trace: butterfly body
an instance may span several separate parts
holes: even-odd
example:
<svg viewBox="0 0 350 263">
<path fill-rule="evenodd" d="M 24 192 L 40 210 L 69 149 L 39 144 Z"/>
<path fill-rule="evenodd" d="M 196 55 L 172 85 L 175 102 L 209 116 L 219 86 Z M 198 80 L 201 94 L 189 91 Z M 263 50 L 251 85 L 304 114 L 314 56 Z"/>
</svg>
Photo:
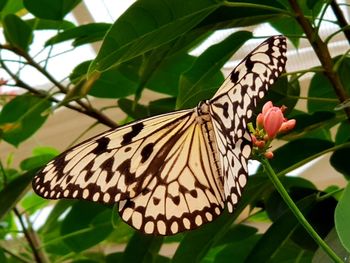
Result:
<svg viewBox="0 0 350 263">
<path fill-rule="evenodd" d="M 201 102 L 196 108 L 172 112 L 140 120 L 101 134 L 64 152 L 45 166 L 36 176 L 33 181 L 33 189 L 41 196 L 52 199 L 65 198 L 83 199 L 110 204 L 119 203 L 119 213 L 125 222 L 146 234 L 169 235 L 196 228 L 213 220 L 221 214 L 226 204 L 229 212 L 233 212 L 242 194 L 243 189 L 247 182 L 248 174 L 247 162 L 251 152 L 251 138 L 247 130 L 247 125 L 259 100 L 264 96 L 270 86 L 284 69 L 286 60 L 285 56 L 286 46 L 284 36 L 275 36 L 265 41 L 248 55 L 233 71 L 216 93 L 212 99 Z"/>
</svg>

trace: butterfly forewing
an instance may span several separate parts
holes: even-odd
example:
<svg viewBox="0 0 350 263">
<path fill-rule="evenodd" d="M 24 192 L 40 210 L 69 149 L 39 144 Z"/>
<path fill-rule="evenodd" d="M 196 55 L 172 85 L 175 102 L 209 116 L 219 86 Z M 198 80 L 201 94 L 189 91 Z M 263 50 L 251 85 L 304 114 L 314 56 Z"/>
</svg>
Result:
<svg viewBox="0 0 350 263">
<path fill-rule="evenodd" d="M 268 39 L 247 56 L 233 71 L 211 100 L 204 102 L 194 109 L 173 112 L 141 120 L 103 133 L 64 152 L 45 166 L 33 179 L 33 190 L 43 197 L 52 199 L 65 198 L 83 199 L 110 204 L 119 203 L 119 212 L 123 220 L 135 228 L 147 234 L 168 235 L 195 228 L 216 218 L 223 211 L 225 201 L 231 213 L 240 197 L 247 180 L 247 163 L 251 150 L 251 139 L 246 126 L 259 99 L 263 97 L 269 87 L 285 68 L 285 38 L 278 36 Z"/>
<path fill-rule="evenodd" d="M 134 123 L 102 134 L 63 153 L 52 161 L 34 178 L 33 187 L 38 194 L 46 198 L 72 198 L 83 199 L 110 204 L 121 201 L 119 210 L 122 218 L 135 228 L 149 234 L 172 234 L 197 227 L 216 218 L 224 208 L 224 199 L 222 189 L 222 182 L 217 181 L 219 177 L 217 170 L 212 164 L 213 160 L 212 152 L 208 147 L 208 139 L 206 134 L 202 132 L 201 125 L 196 121 L 197 116 L 193 110 L 186 110 L 166 114 Z"/>
<path fill-rule="evenodd" d="M 247 162 L 251 152 L 251 138 L 247 129 L 247 123 L 251 118 L 254 110 L 259 99 L 263 98 L 268 89 L 285 69 L 286 57 L 286 42 L 284 36 L 276 36 L 268 39 L 260 45 L 254 50 L 234 69 L 215 95 L 210 101 L 210 111 L 212 118 L 220 158 L 221 172 L 224 178 L 224 188 L 227 206 L 229 211 L 232 212 L 238 201 L 247 182 L 248 174 Z"/>
</svg>

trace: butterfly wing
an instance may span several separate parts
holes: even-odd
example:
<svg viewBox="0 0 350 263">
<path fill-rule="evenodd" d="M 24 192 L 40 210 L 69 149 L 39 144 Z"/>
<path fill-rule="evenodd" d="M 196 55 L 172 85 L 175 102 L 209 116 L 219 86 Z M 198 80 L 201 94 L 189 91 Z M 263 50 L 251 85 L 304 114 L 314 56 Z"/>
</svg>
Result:
<svg viewBox="0 0 350 263">
<path fill-rule="evenodd" d="M 212 167 L 213 158 L 212 153 L 208 147 L 206 134 L 202 132 L 202 126 L 198 124 L 194 110 L 185 110 L 161 115 L 133 123 L 104 133 L 78 145 L 60 155 L 49 163 L 35 177 L 33 181 L 33 188 L 37 194 L 49 199 L 67 198 L 83 199 L 110 204 L 121 201 L 119 208 L 122 218 L 133 227 L 149 234 L 174 234 L 188 229 L 192 229 L 212 220 L 220 214 L 224 206 L 223 198 L 222 182 L 217 181 L 218 176 L 217 170 Z"/>
<path fill-rule="evenodd" d="M 221 167 L 221 172 L 224 178 L 224 187 L 226 203 L 230 212 L 233 211 L 242 193 L 242 189 L 246 185 L 248 174 L 247 163 L 252 149 L 250 133 L 247 130 L 247 124 L 253 115 L 253 111 L 256 106 L 259 99 L 263 98 L 268 89 L 285 69 L 286 59 L 286 39 L 282 36 L 275 36 L 268 39 L 261 44 L 242 60 L 238 66 L 234 69 L 214 96 L 210 101 L 210 113 L 212 117 L 214 130 L 217 142 L 219 152 Z"/>
</svg>

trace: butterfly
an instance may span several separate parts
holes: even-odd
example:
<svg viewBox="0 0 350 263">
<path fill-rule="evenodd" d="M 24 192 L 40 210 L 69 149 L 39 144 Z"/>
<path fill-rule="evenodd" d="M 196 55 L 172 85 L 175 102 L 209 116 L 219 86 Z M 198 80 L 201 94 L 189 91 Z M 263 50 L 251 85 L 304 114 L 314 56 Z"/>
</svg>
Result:
<svg viewBox="0 0 350 263">
<path fill-rule="evenodd" d="M 146 234 L 169 235 L 196 228 L 217 218 L 226 207 L 231 214 L 237 205 L 248 178 L 248 160 L 252 150 L 251 137 L 247 129 L 247 124 L 251 119 L 256 105 L 264 96 L 268 89 L 285 69 L 286 60 L 286 39 L 282 36 L 272 36 L 262 43 L 244 58 L 234 69 L 211 99 L 200 102 L 198 106 L 192 109 L 180 110 L 136 121 L 98 135 L 64 152 L 47 164 L 33 179 L 33 189 L 40 196 L 50 199 L 68 198 L 73 199 L 82 199 L 109 204 L 119 203 L 119 213 L 122 219 L 134 228 Z"/>
</svg>

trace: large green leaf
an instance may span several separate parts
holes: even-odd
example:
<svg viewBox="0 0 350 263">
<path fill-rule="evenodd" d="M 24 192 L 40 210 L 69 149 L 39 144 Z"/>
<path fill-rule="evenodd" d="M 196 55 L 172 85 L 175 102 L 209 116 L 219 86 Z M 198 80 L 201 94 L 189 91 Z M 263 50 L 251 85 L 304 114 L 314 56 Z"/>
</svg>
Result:
<svg viewBox="0 0 350 263">
<path fill-rule="evenodd" d="M 132 61 L 125 63 L 120 67 L 118 68 L 113 68 L 101 73 L 100 77 L 93 83 L 88 92 L 88 94 L 96 97 L 105 98 L 120 98 L 125 97 L 134 93 L 137 87 L 138 77 L 136 74 L 137 67 L 138 65 Z M 78 81 L 85 81 L 87 72 L 90 62 L 91 61 L 85 61 L 77 66 L 73 71 L 70 76 L 73 83 L 80 85 Z"/>
<path fill-rule="evenodd" d="M 102 40 L 108 29 L 110 28 L 111 24 L 105 23 L 92 23 L 80 26 L 73 28 L 68 29 L 58 34 L 46 41 L 45 46 L 57 44 L 69 40 L 73 40 L 73 46 L 77 46 Z"/>
<path fill-rule="evenodd" d="M 284 13 L 277 10 L 268 10 L 269 7 L 277 8 L 285 11 L 285 7 L 275 0 L 259 0 L 259 2 L 252 0 L 237 0 L 235 1 L 229 1 L 238 4 L 258 4 L 264 6 L 266 8 L 260 8 L 256 6 L 252 5 L 248 6 L 228 6 L 224 5 L 215 10 L 215 11 L 206 17 L 197 27 L 198 28 L 205 27 L 203 28 L 220 29 L 238 27 L 244 27 L 254 25 L 260 23 L 265 23 L 272 19 L 280 18 L 284 18 L 286 17 Z"/>
<path fill-rule="evenodd" d="M 177 109 L 183 108 L 194 107 L 200 100 L 209 99 L 217 90 L 223 79 L 221 75 L 220 70 L 227 60 L 248 40 L 252 37 L 252 32 L 240 31 L 235 33 L 234 33 L 221 42 L 208 48 L 205 52 L 198 57 L 190 69 L 181 76 L 180 83 L 179 92 L 176 105 Z"/>
<path fill-rule="evenodd" d="M 340 241 L 336 231 L 334 227 L 329 233 L 324 240 L 327 244 L 340 258 L 344 259 L 344 261 L 348 258 L 349 258 L 350 254 L 342 245 Z M 326 252 L 320 247 L 316 250 L 316 251 L 312 260 L 312 263 L 328 263 L 332 260 Z"/>
<path fill-rule="evenodd" d="M 80 252 L 99 243 L 107 237 L 112 232 L 113 228 L 111 224 L 111 209 L 105 207 L 95 203 L 82 201 L 74 204 L 62 223 L 61 230 L 61 235 L 67 237 L 63 237 L 64 243 L 72 250 L 76 252 Z"/>
<path fill-rule="evenodd" d="M 2 21 L 4 17 L 9 14 L 15 14 L 21 10 L 23 8 L 24 8 L 22 0 L 15 0 L 17 1 L 11 0 L 6 0 L 8 1 L 1 0 L 3 1 L 2 3 L 3 5 L 5 1 L 5 4 L 2 9 L 0 15 Z"/>
<path fill-rule="evenodd" d="M 181 73 L 188 69 L 192 64 L 194 62 L 195 58 L 183 52 L 165 58 L 153 74 L 146 85 L 147 88 L 158 92 L 175 96 L 178 94 L 178 89 L 180 77 Z"/>
<path fill-rule="evenodd" d="M 37 18 L 33 18 L 33 19 L 26 20 L 26 23 L 34 30 L 48 30 L 52 29 L 57 30 L 66 30 L 72 28 L 76 27 L 75 26 L 72 22 L 65 20 L 60 21 L 54 20 L 50 20 Z"/>
<path fill-rule="evenodd" d="M 194 27 L 209 14 L 219 7 L 219 2 L 212 0 L 194 0 L 190 1 L 180 0 L 141 0 L 136 2 L 116 21 L 107 34 L 100 50 L 90 69 L 90 73 L 96 70 L 104 71 L 113 66 L 117 66 L 126 61 L 141 55 L 148 51 L 158 47 L 174 39 L 179 37 Z"/>
<path fill-rule="evenodd" d="M 6 141 L 16 146 L 20 143 L 28 138 L 34 134 L 41 126 L 45 121 L 48 115 L 44 113 L 50 108 L 51 104 L 48 100 L 36 97 L 29 94 L 25 94 L 16 97 L 4 106 L 0 114 L 0 128 L 2 131 L 2 138 Z"/>
<path fill-rule="evenodd" d="M 344 147 L 346 148 L 342 148 L 335 151 L 333 153 L 331 156 L 330 161 L 331 164 L 336 170 L 344 175 L 346 179 L 350 180 L 350 170 L 349 161 L 350 147 Z"/>
<path fill-rule="evenodd" d="M 283 105 L 287 107 L 285 114 L 286 115 L 293 109 L 298 101 L 297 97 L 300 96 L 300 86 L 298 81 L 289 82 L 287 76 L 282 76 L 284 77 L 279 77 L 275 83 L 269 88 L 269 92 L 267 94 L 264 99 L 264 101 L 272 101 L 274 105 L 281 106 Z M 292 97 L 289 96 L 294 96 Z"/>
<path fill-rule="evenodd" d="M 350 254 L 350 230 L 349 226 L 350 218 L 350 182 L 345 189 L 341 198 L 336 208 L 335 213 L 335 224 L 336 230 L 342 244 Z"/>
<path fill-rule="evenodd" d="M 315 100 L 308 100 L 307 108 L 309 112 L 322 111 L 320 110 L 330 111 L 334 111 L 334 108 L 341 102 L 331 101 L 338 98 L 337 97 L 333 87 L 331 83 L 324 73 L 318 71 L 313 77 L 311 81 L 308 96 L 316 98 L 322 98 L 319 101 Z M 350 58 L 342 58 L 341 56 L 333 59 L 334 62 L 337 66 L 337 72 L 339 76 L 344 89 L 346 89 L 349 93 L 350 89 L 350 78 L 349 74 L 350 70 Z M 338 59 L 342 59 L 341 61 Z"/>
<path fill-rule="evenodd" d="M 278 250 L 282 248 L 284 244 L 289 238 L 291 233 L 297 228 L 298 224 L 297 220 L 290 210 L 287 210 L 278 220 L 273 223 L 256 244 L 246 260 L 246 262 L 268 262 L 268 260 L 272 259 Z M 315 202 L 315 195 L 311 195 L 300 201 L 298 203 L 299 208 L 304 212 L 310 209 L 311 205 Z"/>
<path fill-rule="evenodd" d="M 147 236 L 144 235 L 139 232 L 135 232 L 135 233 L 128 243 L 128 244 L 123 254 L 122 261 L 120 261 L 124 263 L 135 262 L 154 262 L 154 261 L 158 254 L 158 252 L 162 243 L 163 237 Z"/>
<path fill-rule="evenodd" d="M 23 21 L 17 16 L 13 14 L 8 14 L 3 20 L 4 35 L 5 35 L 7 41 L 13 46 L 21 50 L 26 51 L 28 50 L 30 44 L 31 44 L 33 37 L 32 29 L 31 28 L 27 23 Z"/>
<path fill-rule="evenodd" d="M 341 122 L 340 126 L 339 126 L 337 131 L 335 140 L 336 144 L 340 144 L 350 140 L 350 125 L 348 120 L 344 120 L 346 121 Z"/>
<path fill-rule="evenodd" d="M 299 112 L 295 114 L 293 111 L 290 117 L 296 119 L 296 127 L 290 132 L 280 137 L 286 139 L 313 138 L 331 140 L 329 129 L 339 122 L 339 120 L 334 112 L 324 111 L 319 112 L 315 112 L 311 114 L 303 113 Z"/>
<path fill-rule="evenodd" d="M 31 170 L 33 171 L 29 171 L 24 174 L 19 176 L 9 183 L 0 193 L 0 219 L 2 219 L 16 204 L 24 195 L 28 190 L 28 187 L 36 172 L 36 170 Z"/>
<path fill-rule="evenodd" d="M 70 12 L 75 6 L 81 2 L 81 0 L 49 0 L 51 1 L 43 0 L 23 0 L 23 3 L 26 9 L 30 12 L 35 16 L 39 18 L 54 20 L 62 20 L 66 14 Z"/>
<path fill-rule="evenodd" d="M 270 23 L 277 31 L 284 35 L 289 36 L 294 36 L 290 38 L 290 39 L 294 46 L 298 47 L 300 38 L 296 37 L 304 35 L 304 31 L 298 22 L 295 17 L 282 17 L 279 19 L 273 19 Z M 304 15 L 311 18 L 314 22 L 324 3 L 322 1 L 318 1 L 318 4 L 312 5 L 313 6 L 308 5 L 307 1 L 303 0 L 297 0 L 298 4 Z M 290 5 L 288 0 L 279 0 L 278 2 L 282 4 L 289 10 L 292 12 L 294 12 Z"/>
<path fill-rule="evenodd" d="M 272 166 L 277 173 L 297 163 L 302 161 L 307 158 L 319 153 L 320 152 L 334 146 L 334 143 L 326 140 L 316 139 L 297 139 L 299 140 L 292 141 L 274 151 L 274 158 L 270 162 Z"/>
</svg>

